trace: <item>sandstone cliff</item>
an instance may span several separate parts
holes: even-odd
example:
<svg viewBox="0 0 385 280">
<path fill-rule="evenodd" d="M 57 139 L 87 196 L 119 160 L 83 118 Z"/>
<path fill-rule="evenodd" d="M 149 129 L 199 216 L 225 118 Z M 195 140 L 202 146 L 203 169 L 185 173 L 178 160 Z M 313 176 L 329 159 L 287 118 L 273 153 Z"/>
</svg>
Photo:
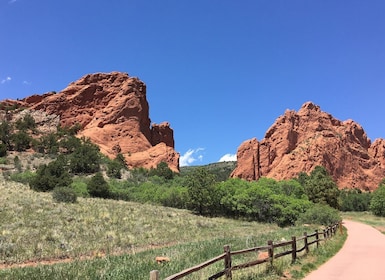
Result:
<svg viewBox="0 0 385 280">
<path fill-rule="evenodd" d="M 41 95 L 34 95 L 19 101 L 6 100 L 4 104 L 18 104 L 31 110 L 42 111 L 49 115 L 58 115 L 62 126 L 71 126 L 79 122 L 82 128 L 77 136 L 85 136 L 100 147 L 101 152 L 113 159 L 119 152 L 124 155 L 130 168 L 139 167 L 151 168 L 163 161 L 168 163 L 169 167 L 174 171 L 179 171 L 179 155 L 174 149 L 173 131 L 168 123 L 152 124 L 149 115 L 149 107 L 146 97 L 146 85 L 137 78 L 131 77 L 124 73 L 114 72 L 110 73 L 99 73 L 87 75 L 72 83 L 58 94 L 53 92 Z"/>
<path fill-rule="evenodd" d="M 308 173 L 317 165 L 325 166 L 340 188 L 359 188 L 365 190 L 374 190 L 385 176 L 385 139 L 378 139 L 372 143 L 361 126 L 352 120 L 342 121 L 336 119 L 328 113 L 321 111 L 320 107 L 310 102 L 306 102 L 298 112 L 289 110 L 279 117 L 267 131 L 264 138 L 260 141 L 254 138 L 243 142 L 239 147 L 237 153 L 238 164 L 230 177 L 237 177 L 249 180 L 256 180 L 262 176 L 280 180 L 296 177 L 302 171 Z"/>
</svg>

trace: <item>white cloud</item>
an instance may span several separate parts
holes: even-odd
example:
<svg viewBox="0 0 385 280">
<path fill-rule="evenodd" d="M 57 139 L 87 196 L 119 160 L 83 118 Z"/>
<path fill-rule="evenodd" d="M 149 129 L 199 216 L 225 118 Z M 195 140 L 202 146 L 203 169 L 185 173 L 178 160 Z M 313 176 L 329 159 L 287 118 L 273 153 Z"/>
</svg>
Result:
<svg viewBox="0 0 385 280">
<path fill-rule="evenodd" d="M 198 148 L 196 149 L 190 149 L 180 157 L 180 161 L 179 162 L 181 167 L 184 166 L 188 166 L 197 161 L 202 161 L 204 155 L 200 154 L 204 149 L 202 148 Z"/>
<path fill-rule="evenodd" d="M 18 1 L 16 0 L 11 0 L 7 3 L 12 4 L 16 2 Z"/>
<path fill-rule="evenodd" d="M 9 82 L 13 79 L 12 78 L 8 76 L 9 77 L 4 78 L 6 79 L 1 80 L 1 84 L 3 84 L 7 82 Z"/>
<path fill-rule="evenodd" d="M 25 80 L 23 82 L 24 85 L 30 85 L 31 83 Z"/>
<path fill-rule="evenodd" d="M 226 154 L 224 155 L 220 158 L 218 162 L 233 161 L 237 161 L 237 157 L 236 154 Z"/>
</svg>

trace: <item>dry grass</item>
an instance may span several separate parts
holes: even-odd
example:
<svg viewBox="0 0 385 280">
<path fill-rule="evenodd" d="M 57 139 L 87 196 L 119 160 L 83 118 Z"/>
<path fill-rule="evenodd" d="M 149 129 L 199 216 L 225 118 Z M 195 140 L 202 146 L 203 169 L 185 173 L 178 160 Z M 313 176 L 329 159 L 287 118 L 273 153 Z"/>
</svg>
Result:
<svg viewBox="0 0 385 280">
<path fill-rule="evenodd" d="M 255 232 L 269 233 L 278 229 L 275 225 L 263 225 L 258 223 L 237 221 L 220 218 L 208 218 L 192 215 L 189 211 L 130 202 L 95 199 L 87 199 L 79 198 L 76 204 L 55 203 L 50 193 L 38 193 L 21 184 L 0 179 L 0 213 L 0 258 L 3 263 L 19 263 L 31 260 L 40 260 L 52 258 L 58 258 L 77 257 L 85 255 L 109 254 L 123 252 L 137 252 L 148 248 L 194 241 L 209 240 L 213 238 L 227 238 L 247 236 Z"/>
<path fill-rule="evenodd" d="M 385 217 L 382 217 L 376 216 L 369 212 L 343 212 L 342 215 L 344 219 L 348 219 L 364 223 L 369 225 L 372 226 L 380 231 L 385 234 Z"/>
</svg>

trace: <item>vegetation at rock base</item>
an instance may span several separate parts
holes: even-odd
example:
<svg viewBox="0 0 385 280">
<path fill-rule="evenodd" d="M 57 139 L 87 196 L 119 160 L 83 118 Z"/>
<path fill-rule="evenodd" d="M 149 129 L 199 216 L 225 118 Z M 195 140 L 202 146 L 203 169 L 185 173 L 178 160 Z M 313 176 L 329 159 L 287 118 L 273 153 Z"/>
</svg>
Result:
<svg viewBox="0 0 385 280">
<path fill-rule="evenodd" d="M 370 204 L 370 209 L 375 215 L 385 217 L 385 178 L 380 184 L 378 188 L 373 192 L 372 198 Z"/>
<path fill-rule="evenodd" d="M 318 166 L 309 174 L 301 173 L 296 179 L 279 181 L 267 178 L 252 182 L 236 179 L 229 179 L 229 175 L 235 166 L 234 162 L 187 168 L 183 168 L 179 174 L 174 173 L 163 161 L 150 170 L 142 168 L 128 170 L 123 156 L 119 153 L 113 161 L 102 156 L 98 148 L 87 139 L 74 137 L 80 127 L 66 128 L 59 127 L 56 132 L 40 135 L 30 118 L 20 120 L 20 124 L 0 124 L 9 130 L 9 134 L 0 133 L 0 151 L 7 162 L 13 162 L 16 171 L 5 175 L 9 179 L 27 184 L 30 189 L 17 186 L 34 198 L 34 202 L 12 196 L 17 202 L 5 203 L 1 217 L 0 253 L 7 262 L 20 262 L 32 259 L 79 257 L 85 255 L 103 255 L 118 252 L 134 252 L 138 248 L 145 251 L 142 256 L 149 256 L 148 244 L 163 245 L 176 242 L 187 248 L 198 247 L 198 251 L 204 252 L 202 245 L 211 242 L 220 250 L 223 244 L 230 242 L 244 249 L 257 239 L 270 239 L 290 238 L 295 230 L 302 229 L 302 223 L 325 225 L 342 219 L 336 208 L 346 211 L 354 210 L 365 211 L 370 207 L 375 212 L 375 205 L 383 205 L 381 192 L 371 194 L 356 190 L 339 190 L 324 167 Z M 26 167 L 21 153 L 14 152 L 25 149 L 35 150 L 36 156 L 50 160 L 36 167 L 36 172 Z M 31 138 L 21 148 L 14 135 L 24 133 Z M 206 260 L 213 255 L 213 247 L 195 259 L 194 263 Z M 232 225 L 225 229 L 213 221 L 231 221 Z M 152 268 L 135 259 L 139 266 L 147 272 Z M 155 252 L 175 254 L 175 247 Z M 90 239 L 86 245 L 77 243 L 79 239 Z M 55 269 L 45 270 L 43 274 L 58 273 Z M 19 227 L 21 236 L 11 237 Z M 37 217 L 36 219 L 24 212 L 19 212 L 25 209 Z M 172 223 L 181 222 L 184 231 Z M 89 212 L 88 216 L 82 216 L 80 209 Z M 166 273 L 184 268 L 175 266 Z M 35 240 L 32 244 L 25 245 L 25 240 Z M 268 236 L 263 234 L 271 230 L 275 233 Z M 20 273 L 29 273 L 35 269 L 27 269 Z M 70 269 L 69 276 L 77 272 Z M 174 213 L 186 213 L 186 217 Z M 149 215 L 139 218 L 147 211 Z M 150 220 L 150 215 L 159 220 Z M 162 206 L 173 208 L 158 208 Z M 177 236 L 177 241 L 171 238 Z"/>
<path fill-rule="evenodd" d="M 14 265 L 24 263 L 25 267 L 17 267 L 0 270 L 1 279 L 139 279 L 148 279 L 150 270 L 158 269 L 163 278 L 209 259 L 222 253 L 224 244 L 230 244 L 233 250 L 265 245 L 267 240 L 288 240 L 293 236 L 301 236 L 305 230 L 309 232 L 318 229 L 317 225 L 280 228 L 277 225 L 216 217 L 210 218 L 194 215 L 188 211 L 140 203 L 90 198 L 79 198 L 77 203 L 64 204 L 53 201 L 50 192 L 35 192 L 20 184 L 0 179 L 0 202 L 2 206 L 0 242 L 0 254 L 3 264 Z M 264 266 L 238 273 L 239 277 L 246 277 L 250 275 L 257 275 L 262 279 L 280 279 L 285 268 L 294 269 L 288 261 L 276 262 L 278 270 L 267 272 Z M 28 267 L 28 261 L 40 262 L 44 260 L 72 262 Z M 202 275 L 210 275 L 219 270 L 217 265 L 195 275 L 190 279 L 201 279 Z M 170 257 L 172 262 L 166 264 L 157 264 L 154 257 L 163 255 Z M 327 248 L 322 246 L 320 252 L 320 257 Z M 305 259 L 301 258 L 298 264 L 306 264 Z M 258 253 L 252 253 L 249 258 L 255 258 Z M 334 244 L 334 239 L 331 239 L 327 246 Z"/>
<path fill-rule="evenodd" d="M 310 201 L 316 203 L 327 204 L 334 208 L 339 208 L 338 196 L 339 198 L 339 191 L 338 187 L 332 178 L 324 167 L 320 166 L 316 166 L 313 171 L 309 175 L 302 173 L 299 176 L 299 180 L 304 187 L 306 193 Z"/>
</svg>

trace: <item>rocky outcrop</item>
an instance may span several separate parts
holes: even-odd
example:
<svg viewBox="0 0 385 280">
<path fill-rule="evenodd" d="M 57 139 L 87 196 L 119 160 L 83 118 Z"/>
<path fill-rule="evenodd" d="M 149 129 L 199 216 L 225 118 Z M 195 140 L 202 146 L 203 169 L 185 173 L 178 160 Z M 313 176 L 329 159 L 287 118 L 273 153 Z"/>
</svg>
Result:
<svg viewBox="0 0 385 280">
<path fill-rule="evenodd" d="M 378 139 L 372 144 L 362 127 L 357 123 L 351 120 L 343 121 L 338 120 L 328 113 L 321 111 L 320 107 L 310 102 L 306 102 L 298 112 L 289 110 L 279 117 L 267 131 L 264 138 L 260 142 L 256 138 L 242 142 L 237 152 L 237 166 L 230 177 L 237 177 L 249 180 L 256 180 L 262 176 L 280 180 L 297 177 L 300 172 L 309 173 L 315 166 L 320 165 L 325 167 L 337 183 L 340 188 L 359 188 L 365 190 L 374 190 L 385 176 L 385 139 Z"/>
<path fill-rule="evenodd" d="M 173 131 L 168 123 L 152 124 L 149 115 L 149 107 L 146 97 L 146 85 L 136 77 L 129 77 L 126 73 L 114 72 L 110 73 L 99 73 L 87 75 L 72 83 L 59 93 L 52 92 L 42 95 L 34 95 L 19 101 L 7 101 L 8 105 L 16 104 L 37 111 L 42 111 L 49 115 L 58 115 L 62 126 L 71 126 L 75 124 L 80 124 L 82 128 L 78 135 L 87 137 L 100 147 L 102 153 L 113 159 L 119 152 L 124 155 L 128 164 L 131 168 L 138 167 L 151 168 L 163 161 L 168 163 L 169 167 L 175 171 L 179 171 L 179 155 L 174 149 Z"/>
</svg>

